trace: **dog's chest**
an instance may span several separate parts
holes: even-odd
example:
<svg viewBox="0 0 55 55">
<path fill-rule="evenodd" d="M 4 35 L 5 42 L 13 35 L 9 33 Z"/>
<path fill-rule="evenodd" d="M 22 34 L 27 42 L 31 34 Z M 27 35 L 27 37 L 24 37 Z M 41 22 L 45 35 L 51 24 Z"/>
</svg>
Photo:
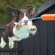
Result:
<svg viewBox="0 0 55 55">
<path fill-rule="evenodd" d="M 15 25 L 13 29 L 13 33 L 17 38 L 18 36 L 19 40 L 29 37 L 29 31 L 30 33 L 29 26 L 32 26 L 32 21 L 30 21 L 32 20 L 28 21 L 25 20 L 28 20 L 30 19 L 26 16 L 26 13 L 22 13 L 25 15 L 21 18 L 23 19 L 18 20 L 20 21 L 16 23 L 18 23 L 23 27 L 18 28 L 20 27 L 16 28 Z M 25 21 L 26 21 L 26 22 L 23 22 Z"/>
</svg>

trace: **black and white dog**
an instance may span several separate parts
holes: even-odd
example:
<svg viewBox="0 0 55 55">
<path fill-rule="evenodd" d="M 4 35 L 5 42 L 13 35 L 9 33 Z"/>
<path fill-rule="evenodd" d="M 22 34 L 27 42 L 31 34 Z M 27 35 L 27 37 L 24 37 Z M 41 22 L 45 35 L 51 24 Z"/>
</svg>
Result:
<svg viewBox="0 0 55 55">
<path fill-rule="evenodd" d="M 6 25 L 5 32 L 3 33 L 3 36 L 1 37 L 1 43 L 0 43 L 0 47 L 3 48 L 5 47 L 6 43 L 9 43 L 9 46 L 10 48 L 13 48 L 14 45 L 14 41 L 19 41 L 26 38 L 29 37 L 29 34 L 33 34 L 34 35 L 36 33 L 37 29 L 36 26 L 35 27 L 33 23 L 32 20 L 29 21 L 26 21 L 27 20 L 31 19 L 34 16 L 35 13 L 35 9 L 32 6 L 29 6 L 27 9 L 14 9 L 9 7 L 7 9 L 13 15 L 14 19 L 11 22 Z M 21 35 L 21 34 L 23 34 Z M 24 37 L 24 36 L 26 36 Z M 24 22 L 25 21 L 25 22 Z M 17 33 L 18 33 L 18 34 Z M 18 37 L 18 38 L 17 37 Z"/>
</svg>

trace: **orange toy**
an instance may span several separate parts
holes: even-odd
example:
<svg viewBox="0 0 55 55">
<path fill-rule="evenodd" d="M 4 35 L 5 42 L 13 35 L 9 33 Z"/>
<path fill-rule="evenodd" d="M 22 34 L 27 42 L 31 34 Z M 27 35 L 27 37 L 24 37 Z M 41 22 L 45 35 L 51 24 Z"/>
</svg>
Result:
<svg viewBox="0 0 55 55">
<path fill-rule="evenodd" d="M 46 21 L 55 20 L 55 14 L 44 14 L 41 16 L 44 21 Z"/>
<path fill-rule="evenodd" d="M 30 21 L 31 20 L 42 19 L 44 21 L 48 21 L 55 20 L 55 14 L 45 14 L 41 15 L 41 17 L 38 17 L 27 20 L 23 21 L 24 22 Z M 20 23 L 22 23 L 21 21 Z"/>
</svg>

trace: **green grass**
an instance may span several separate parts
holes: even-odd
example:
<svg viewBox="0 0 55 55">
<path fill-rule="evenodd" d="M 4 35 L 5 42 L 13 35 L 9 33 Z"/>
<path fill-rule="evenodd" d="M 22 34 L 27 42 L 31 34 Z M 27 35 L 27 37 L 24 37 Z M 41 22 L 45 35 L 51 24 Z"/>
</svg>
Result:
<svg viewBox="0 0 55 55">
<path fill-rule="evenodd" d="M 6 6 L 8 6 L 8 5 L 13 7 L 16 8 L 24 8 L 29 5 L 32 5 L 35 9 L 36 7 L 36 9 L 40 6 L 45 2 L 47 1 L 45 0 L 0 0 L 0 24 L 3 23 L 4 23 L 4 24 L 9 22 L 11 19 L 11 17 L 6 10 Z"/>
</svg>

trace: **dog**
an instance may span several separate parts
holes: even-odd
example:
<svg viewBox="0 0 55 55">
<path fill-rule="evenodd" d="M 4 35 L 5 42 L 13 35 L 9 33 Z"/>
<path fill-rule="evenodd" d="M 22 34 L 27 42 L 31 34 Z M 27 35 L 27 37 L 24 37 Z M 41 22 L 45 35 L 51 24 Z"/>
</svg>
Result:
<svg viewBox="0 0 55 55">
<path fill-rule="evenodd" d="M 35 14 L 35 9 L 32 6 L 28 6 L 28 8 L 27 9 L 14 9 L 15 8 L 7 7 L 7 10 L 10 12 L 13 17 L 13 20 L 5 26 L 5 31 L 3 33 L 2 37 L 1 37 L 1 43 L 0 43 L 0 46 L 1 48 L 4 48 L 6 44 L 6 43 L 9 43 L 9 46 L 10 48 L 13 48 L 14 45 L 14 41 L 21 41 L 22 39 L 28 38 L 30 33 L 31 34 L 34 35 L 36 33 L 37 29 L 36 26 L 33 24 L 32 20 L 29 21 L 26 21 L 27 20 L 31 19 L 34 15 Z M 17 37 L 17 32 L 18 32 L 18 37 Z M 26 30 L 30 30 L 27 32 Z M 19 33 L 21 33 L 20 35 Z M 17 30 L 19 30 L 17 31 Z M 22 31 L 22 30 L 24 30 Z M 27 33 L 25 34 L 25 33 Z M 23 36 L 23 35 L 25 35 Z M 25 21 L 25 22 L 24 21 Z M 23 32 L 24 31 L 24 32 Z M 25 31 L 26 31 L 26 32 Z M 25 33 L 24 32 L 25 32 Z M 23 34 L 24 33 L 24 34 Z M 22 35 L 21 34 L 22 34 Z M 22 37 L 21 37 L 22 36 Z M 25 37 L 24 36 L 25 36 Z"/>
</svg>

